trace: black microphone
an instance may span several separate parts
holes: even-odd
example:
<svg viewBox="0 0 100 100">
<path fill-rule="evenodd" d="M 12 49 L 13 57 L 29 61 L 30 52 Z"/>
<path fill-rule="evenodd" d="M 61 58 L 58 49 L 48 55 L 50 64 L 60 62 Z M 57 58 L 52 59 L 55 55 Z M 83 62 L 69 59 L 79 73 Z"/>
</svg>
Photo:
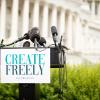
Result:
<svg viewBox="0 0 100 100">
<path fill-rule="evenodd" d="M 29 33 L 29 38 L 34 44 L 35 38 L 37 41 L 37 43 L 40 39 L 40 32 L 38 28 L 36 27 L 32 28 L 28 33 Z"/>
<path fill-rule="evenodd" d="M 0 45 L 0 47 L 3 47 L 12 45 L 25 39 L 29 39 L 34 43 L 36 39 L 37 43 L 40 39 L 40 32 L 38 28 L 37 27 L 33 27 L 35 28 L 32 28 L 29 32 L 24 34 L 24 36 L 19 38 L 13 42 L 5 45 Z"/>
<path fill-rule="evenodd" d="M 23 37 L 18 38 L 17 42 L 18 40 L 18 42 L 23 40 L 26 39 L 30 39 L 33 43 L 36 38 L 38 42 L 40 39 L 40 32 L 38 28 L 36 27 L 35 27 L 33 28 L 29 31 L 27 32 L 29 33 L 25 33 Z"/>
<path fill-rule="evenodd" d="M 39 44 L 44 47 L 45 47 L 46 41 L 44 37 L 41 37 L 39 41 Z"/>
<path fill-rule="evenodd" d="M 23 43 L 23 47 L 30 47 L 30 42 L 28 41 L 26 41 Z"/>
<path fill-rule="evenodd" d="M 57 30 L 55 26 L 52 26 L 51 29 L 52 34 L 54 43 L 55 43 L 55 46 L 58 46 L 58 34 Z"/>
<path fill-rule="evenodd" d="M 29 34 L 27 33 L 25 33 L 24 36 L 19 38 L 13 42 L 9 44 L 3 45 L 3 48 L 5 46 L 9 46 L 21 41 L 25 39 L 29 39 Z"/>
<path fill-rule="evenodd" d="M 18 40 L 16 40 L 16 43 L 25 39 L 29 39 L 29 34 L 27 33 L 25 33 L 23 37 L 18 38 Z"/>
</svg>

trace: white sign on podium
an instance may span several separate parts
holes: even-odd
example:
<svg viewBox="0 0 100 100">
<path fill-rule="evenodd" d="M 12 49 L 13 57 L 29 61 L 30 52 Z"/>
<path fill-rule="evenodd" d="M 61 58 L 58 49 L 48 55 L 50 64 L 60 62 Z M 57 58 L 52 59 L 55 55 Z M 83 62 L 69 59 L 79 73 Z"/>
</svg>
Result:
<svg viewBox="0 0 100 100">
<path fill-rule="evenodd" d="M 17 48 L 13 49 L 9 48 L 7 49 L 5 48 L 0 50 L 1 52 L 0 59 L 1 59 L 0 63 L 2 64 L 0 65 L 1 71 L 1 83 L 50 83 L 50 50 L 51 49 L 47 48 L 45 50 L 42 48 L 40 48 L 37 50 L 33 48 L 25 49 L 21 48 Z"/>
</svg>

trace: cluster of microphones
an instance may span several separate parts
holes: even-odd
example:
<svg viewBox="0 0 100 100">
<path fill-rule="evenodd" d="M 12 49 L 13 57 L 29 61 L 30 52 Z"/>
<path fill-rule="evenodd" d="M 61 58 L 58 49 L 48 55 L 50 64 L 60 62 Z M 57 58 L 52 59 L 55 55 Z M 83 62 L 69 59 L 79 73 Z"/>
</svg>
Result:
<svg viewBox="0 0 100 100">
<path fill-rule="evenodd" d="M 40 31 L 38 27 L 34 27 L 26 33 L 25 32 L 24 36 L 19 38 L 13 42 L 9 44 L 5 44 L 7 45 L 3 44 L 3 40 L 1 41 L 0 48 L 9 46 L 21 41 L 25 39 L 28 40 L 29 39 L 35 44 L 37 44 L 38 47 L 46 47 L 46 39 L 45 38 L 40 36 Z M 52 26 L 51 29 L 51 31 L 54 43 L 55 47 L 59 48 L 60 46 L 61 48 L 61 44 L 62 38 L 61 36 L 60 44 L 58 41 L 59 39 L 58 38 L 58 34 L 57 30 L 55 26 Z M 23 47 L 30 47 L 30 43 L 31 42 L 28 41 L 24 42 Z M 62 46 L 64 48 L 67 50 L 68 50 L 70 49 L 64 46 Z M 33 46 L 35 47 L 35 45 Z"/>
<path fill-rule="evenodd" d="M 35 27 L 33 28 L 29 31 L 27 32 L 29 33 L 25 33 L 23 37 L 19 38 L 18 38 L 17 42 L 21 41 L 25 39 L 27 40 L 30 39 L 34 44 L 36 39 L 36 42 L 37 40 L 38 45 L 45 47 L 46 43 L 46 39 L 45 38 L 40 36 L 40 32 L 39 28 Z M 58 44 L 58 34 L 57 30 L 55 26 L 52 26 L 51 29 L 51 31 L 53 39 L 55 46 L 59 45 Z M 28 45 L 31 45 L 26 41 L 25 43 L 24 45 L 23 43 L 24 47 L 25 47 L 25 44 Z"/>
</svg>

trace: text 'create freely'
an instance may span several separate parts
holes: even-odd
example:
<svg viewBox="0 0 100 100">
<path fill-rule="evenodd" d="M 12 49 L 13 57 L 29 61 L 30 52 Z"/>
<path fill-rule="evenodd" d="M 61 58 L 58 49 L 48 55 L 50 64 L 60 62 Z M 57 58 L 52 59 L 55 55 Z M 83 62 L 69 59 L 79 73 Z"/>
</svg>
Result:
<svg viewBox="0 0 100 100">
<path fill-rule="evenodd" d="M 45 64 L 45 54 L 7 54 L 5 58 L 6 66 L 6 75 L 37 75 L 41 74 L 42 76 L 43 72 L 43 68 Z"/>
</svg>

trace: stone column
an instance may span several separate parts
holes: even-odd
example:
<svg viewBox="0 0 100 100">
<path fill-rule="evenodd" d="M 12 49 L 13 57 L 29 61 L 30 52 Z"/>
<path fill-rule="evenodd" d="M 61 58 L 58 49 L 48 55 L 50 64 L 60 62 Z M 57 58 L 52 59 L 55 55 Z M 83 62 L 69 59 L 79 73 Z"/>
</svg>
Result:
<svg viewBox="0 0 100 100">
<path fill-rule="evenodd" d="M 65 10 L 63 9 L 61 9 L 60 17 L 59 22 L 59 37 L 61 37 L 61 36 L 62 34 L 62 37 L 65 32 Z"/>
<path fill-rule="evenodd" d="M 39 27 L 39 1 L 37 0 L 35 2 L 34 0 L 33 12 L 32 13 L 33 17 L 32 24 L 33 27 Z"/>
<path fill-rule="evenodd" d="M 12 41 L 16 39 L 17 39 L 18 35 L 17 37 L 18 31 L 18 16 L 19 18 L 18 14 L 19 4 L 19 0 L 13 0 L 12 3 L 13 1 L 12 6 L 12 12 L 11 25 L 11 33 L 10 37 L 11 39 L 10 40 Z"/>
<path fill-rule="evenodd" d="M 93 0 L 91 4 L 91 13 L 93 17 L 95 14 L 95 1 Z"/>
<path fill-rule="evenodd" d="M 23 14 L 22 25 L 22 35 L 26 33 L 27 31 L 28 33 L 29 25 L 29 0 L 24 0 L 23 10 Z"/>
<path fill-rule="evenodd" d="M 1 15 L 0 22 L 0 26 L 1 30 L 0 28 L 0 34 L 3 34 L 1 35 L 0 36 L 2 36 L 0 38 L 5 38 L 6 28 L 6 0 L 1 0 Z"/>
<path fill-rule="evenodd" d="M 43 9 L 43 13 L 42 26 L 42 37 L 47 37 L 48 35 L 48 4 L 44 4 Z"/>
<path fill-rule="evenodd" d="M 56 26 L 57 28 L 57 7 L 55 6 L 53 6 L 51 14 L 51 26 Z"/>
<path fill-rule="evenodd" d="M 53 27 L 51 26 L 55 26 L 57 29 L 57 8 L 54 4 L 54 6 L 52 6 L 51 16 L 49 17 L 51 17 L 50 28 Z M 51 30 L 49 33 L 50 38 L 51 37 L 52 37 L 52 35 Z M 48 29 L 50 30 L 52 29 Z M 52 38 L 51 38 L 51 39 L 52 39 Z"/>
<path fill-rule="evenodd" d="M 70 49 L 72 49 L 72 21 L 73 19 L 72 12 L 69 11 L 68 14 L 67 19 L 67 23 L 66 27 L 67 25 L 66 30 L 66 37 L 63 38 L 66 38 L 66 46 Z"/>
<path fill-rule="evenodd" d="M 88 34 L 89 30 L 88 32 L 89 28 L 88 22 L 86 22 L 85 27 L 85 34 L 84 47 L 84 51 L 87 52 L 88 50 L 88 45 L 89 43 L 88 40 L 89 42 L 88 38 Z"/>
<path fill-rule="evenodd" d="M 75 50 L 77 51 L 81 51 L 82 49 L 82 44 L 83 46 L 82 39 L 82 27 L 79 15 L 76 15 L 75 24 L 76 22 L 75 29 L 74 35 L 75 33 L 74 37 L 75 35 Z"/>
<path fill-rule="evenodd" d="M 98 15 L 100 18 L 100 1 L 97 3 L 99 3 L 98 6 Z"/>
</svg>

